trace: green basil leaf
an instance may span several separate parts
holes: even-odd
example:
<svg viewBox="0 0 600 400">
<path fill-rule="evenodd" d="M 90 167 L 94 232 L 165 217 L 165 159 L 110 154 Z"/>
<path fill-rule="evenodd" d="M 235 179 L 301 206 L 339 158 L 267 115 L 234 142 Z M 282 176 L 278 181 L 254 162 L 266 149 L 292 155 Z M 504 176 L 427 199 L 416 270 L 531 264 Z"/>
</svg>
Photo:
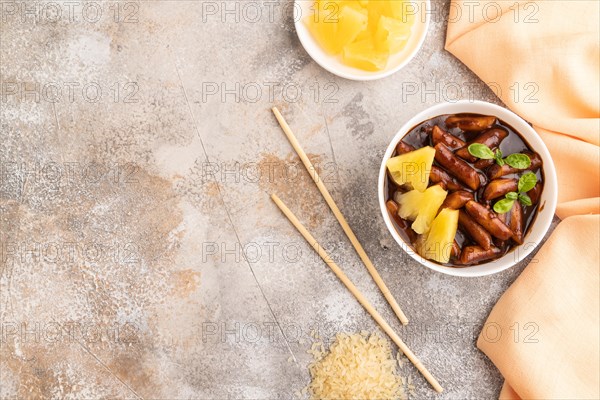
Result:
<svg viewBox="0 0 600 400">
<path fill-rule="evenodd" d="M 525 169 L 529 168 L 531 164 L 531 160 L 530 157 L 525 154 L 517 153 L 509 155 L 510 156 L 506 157 L 505 162 L 509 165 L 514 168 L 521 169 Z"/>
<path fill-rule="evenodd" d="M 511 210 L 512 206 L 513 208 L 514 201 L 507 198 L 505 198 L 495 203 L 493 208 L 496 213 L 502 214 L 506 213 Z"/>
<path fill-rule="evenodd" d="M 531 206 L 532 204 L 532 202 L 529 196 L 523 193 L 522 193 L 518 195 L 518 198 L 521 203 L 526 206 Z"/>
<path fill-rule="evenodd" d="M 503 153 L 500 151 L 502 150 L 497 149 L 494 155 L 494 158 L 496 162 L 499 166 L 503 166 L 505 164 L 503 158 Z"/>
<path fill-rule="evenodd" d="M 469 144 L 468 149 L 469 153 L 473 156 L 482 159 L 494 159 L 494 154 L 491 150 L 490 148 L 483 144 L 478 143 L 474 143 L 470 145 Z"/>
<path fill-rule="evenodd" d="M 537 178 L 536 174 L 532 172 L 528 172 L 521 176 L 518 183 L 518 190 L 520 193 L 524 193 L 529 191 L 530 190 L 535 186 L 537 182 Z"/>
<path fill-rule="evenodd" d="M 518 198 L 518 194 L 515 192 L 510 192 L 506 194 L 505 197 L 510 200 L 517 200 Z"/>
</svg>

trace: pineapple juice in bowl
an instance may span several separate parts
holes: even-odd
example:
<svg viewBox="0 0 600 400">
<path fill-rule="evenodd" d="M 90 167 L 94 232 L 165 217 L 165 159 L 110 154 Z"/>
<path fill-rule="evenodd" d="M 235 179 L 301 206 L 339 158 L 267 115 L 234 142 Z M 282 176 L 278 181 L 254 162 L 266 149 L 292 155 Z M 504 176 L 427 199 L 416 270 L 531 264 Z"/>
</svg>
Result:
<svg viewBox="0 0 600 400">
<path fill-rule="evenodd" d="M 532 128 L 518 116 L 506 109 L 489 103 L 463 101 L 436 105 L 420 113 L 405 124 L 396 135 L 388 147 L 381 166 L 378 191 L 381 211 L 388 229 L 396 241 L 411 257 L 427 267 L 446 274 L 461 276 L 478 276 L 492 274 L 513 266 L 528 255 L 542 240 L 551 223 L 556 205 L 557 186 L 554 165 L 546 147 Z"/>
</svg>

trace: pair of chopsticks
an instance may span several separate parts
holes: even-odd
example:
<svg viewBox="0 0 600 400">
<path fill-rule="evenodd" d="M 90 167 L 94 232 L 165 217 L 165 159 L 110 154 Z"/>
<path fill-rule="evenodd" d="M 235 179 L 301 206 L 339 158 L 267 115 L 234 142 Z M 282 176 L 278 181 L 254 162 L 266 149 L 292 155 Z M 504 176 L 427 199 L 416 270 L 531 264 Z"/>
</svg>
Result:
<svg viewBox="0 0 600 400">
<path fill-rule="evenodd" d="M 437 381 L 379 313 L 364 296 L 360 291 L 329 256 L 323 248 L 277 195 L 272 194 L 271 198 L 284 214 L 307 241 L 359 302 L 401 350 L 437 392 L 442 392 L 442 388 Z M 408 320 L 375 268 L 327 189 L 310 160 L 300 145 L 288 124 L 277 108 L 273 106 L 272 110 L 282 129 L 332 211 L 380 290 L 383 294 L 402 324 L 407 324 Z"/>
</svg>

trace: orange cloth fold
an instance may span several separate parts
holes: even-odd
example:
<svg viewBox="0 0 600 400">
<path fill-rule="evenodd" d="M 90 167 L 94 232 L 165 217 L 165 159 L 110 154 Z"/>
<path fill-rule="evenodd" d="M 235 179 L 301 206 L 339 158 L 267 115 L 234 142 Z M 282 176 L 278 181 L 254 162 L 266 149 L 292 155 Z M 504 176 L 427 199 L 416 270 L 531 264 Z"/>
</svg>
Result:
<svg viewBox="0 0 600 400">
<path fill-rule="evenodd" d="M 599 331 L 598 316 L 600 294 L 598 260 L 600 256 L 598 227 L 600 222 L 600 215 L 581 215 L 567 218 L 555 229 L 550 238 L 521 275 L 502 297 L 486 322 L 490 328 L 485 328 L 477 344 L 495 363 L 515 393 L 526 399 L 598 399 L 598 345 Z M 592 242 L 597 245 L 582 249 L 580 244 Z"/>
<path fill-rule="evenodd" d="M 600 399 L 600 330 L 600 282 L 600 45 L 599 1 L 482 1 L 476 2 L 453 0 L 449 19 L 446 48 L 489 85 L 509 108 L 531 123 L 547 145 L 556 165 L 559 186 L 557 214 L 562 221 L 525 270 L 495 305 L 476 344 L 494 362 L 505 378 L 505 385 L 500 394 L 500 399 Z"/>
</svg>

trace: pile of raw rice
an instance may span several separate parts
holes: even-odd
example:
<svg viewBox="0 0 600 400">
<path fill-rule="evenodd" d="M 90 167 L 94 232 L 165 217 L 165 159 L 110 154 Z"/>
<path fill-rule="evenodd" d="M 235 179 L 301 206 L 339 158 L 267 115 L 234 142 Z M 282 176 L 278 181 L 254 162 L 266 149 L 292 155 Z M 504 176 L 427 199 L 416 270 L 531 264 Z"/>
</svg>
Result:
<svg viewBox="0 0 600 400">
<path fill-rule="evenodd" d="M 316 360 L 308 367 L 312 380 L 304 391 L 309 393 L 311 399 L 325 400 L 330 399 L 340 400 L 367 399 L 406 399 L 405 388 L 405 379 L 397 374 L 397 367 L 402 365 L 400 352 L 397 360 L 393 357 L 389 342 L 377 334 L 369 335 L 366 331 L 358 334 L 349 335 L 344 333 L 337 334 L 335 342 L 330 346 L 329 352 L 325 351 L 324 344 L 320 341 L 313 343 L 312 348 L 308 351 Z M 409 380 L 408 389 L 412 392 L 414 388 Z"/>
</svg>

